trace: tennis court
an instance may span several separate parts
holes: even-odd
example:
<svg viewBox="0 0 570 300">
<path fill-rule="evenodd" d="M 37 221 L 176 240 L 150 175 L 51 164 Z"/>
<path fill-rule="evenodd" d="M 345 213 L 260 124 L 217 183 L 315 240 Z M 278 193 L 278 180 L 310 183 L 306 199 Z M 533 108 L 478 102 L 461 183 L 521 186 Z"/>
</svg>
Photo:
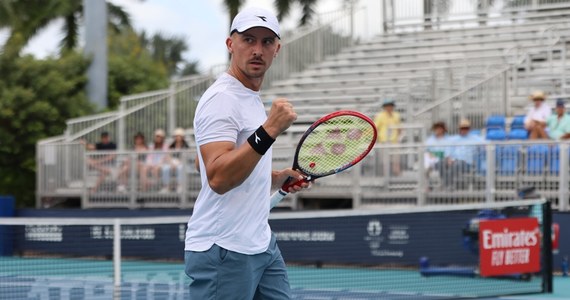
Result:
<svg viewBox="0 0 570 300">
<path fill-rule="evenodd" d="M 469 298 L 484 295 L 484 291 L 477 295 L 465 293 L 465 285 L 479 285 L 486 288 L 491 294 L 493 289 L 499 288 L 506 293 L 524 293 L 524 285 L 528 286 L 528 293 L 536 290 L 537 279 L 524 282 L 512 280 L 455 277 L 451 276 L 422 277 L 419 272 L 412 270 L 378 270 L 362 268 L 320 268 L 300 266 L 290 266 L 288 271 L 294 299 L 456 299 L 462 297 Z M 29 258 L 1 257 L 0 263 L 3 267 L 0 271 L 0 293 L 3 299 L 109 299 L 113 297 L 113 274 L 111 261 L 99 260 L 48 258 Z M 188 299 L 187 287 L 189 280 L 184 273 L 182 262 L 169 262 L 125 261 L 122 265 L 123 280 L 120 299 Z M 558 287 L 564 286 L 563 279 L 570 283 L 568 278 L 560 277 Z M 397 284 L 405 281 L 407 285 Z M 509 299 L 523 299 L 514 297 Z"/>
<path fill-rule="evenodd" d="M 507 204 L 488 204 L 449 208 L 440 207 L 366 212 L 358 211 L 272 214 L 270 223 L 288 266 L 288 273 L 294 299 L 440 299 L 481 298 L 542 293 L 550 273 L 543 268 L 518 276 L 512 272 L 497 276 L 481 275 L 478 256 L 474 249 L 479 249 L 473 230 L 478 230 L 478 214 L 483 208 L 494 211 L 507 219 L 519 220 L 525 216 L 536 216 L 535 222 L 543 222 L 543 201 L 520 201 Z M 0 300 L 39 299 L 126 299 L 188 299 L 188 285 L 190 280 L 184 273 L 182 258 L 187 216 L 166 217 L 128 218 L 0 218 L 0 228 L 4 233 L 0 242 L 2 253 L 0 257 Z M 548 251 L 541 250 L 536 258 L 540 261 Z M 533 225 L 532 235 L 538 234 L 538 225 Z"/>
</svg>

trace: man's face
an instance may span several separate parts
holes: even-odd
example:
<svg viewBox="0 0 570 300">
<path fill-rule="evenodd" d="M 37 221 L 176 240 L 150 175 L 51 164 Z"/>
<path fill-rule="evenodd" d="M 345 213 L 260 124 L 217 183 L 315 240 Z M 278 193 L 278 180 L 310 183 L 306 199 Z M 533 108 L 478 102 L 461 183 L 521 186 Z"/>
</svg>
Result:
<svg viewBox="0 0 570 300">
<path fill-rule="evenodd" d="M 462 136 L 467 136 L 469 134 L 470 128 L 471 127 L 460 127 L 459 130 L 459 134 Z"/>
<path fill-rule="evenodd" d="M 437 136 L 443 136 L 445 134 L 445 130 L 441 127 L 439 126 L 434 128 L 434 134 Z"/>
<path fill-rule="evenodd" d="M 101 136 L 101 143 L 106 144 L 108 144 L 110 141 L 110 139 L 108 135 L 103 135 L 105 136 Z"/>
<path fill-rule="evenodd" d="M 540 107 L 541 103 L 542 105 L 543 100 L 539 98 L 537 98 L 533 100 L 534 102 L 535 107 L 538 107 L 536 108 Z"/>
<path fill-rule="evenodd" d="M 394 105 L 393 105 L 389 104 L 391 105 L 386 105 L 384 106 L 384 110 L 388 112 L 388 113 L 392 113 L 394 110 Z"/>
<path fill-rule="evenodd" d="M 561 116 L 565 114 L 565 107 L 563 106 L 556 106 L 556 111 L 559 116 Z"/>
<path fill-rule="evenodd" d="M 273 59 L 277 54 L 280 48 L 280 44 L 278 39 L 272 31 L 263 27 L 254 27 L 242 33 L 233 33 L 226 41 L 227 49 L 232 55 L 231 64 L 238 68 L 245 76 L 252 79 L 257 78 L 262 78 L 271 65 Z"/>
</svg>

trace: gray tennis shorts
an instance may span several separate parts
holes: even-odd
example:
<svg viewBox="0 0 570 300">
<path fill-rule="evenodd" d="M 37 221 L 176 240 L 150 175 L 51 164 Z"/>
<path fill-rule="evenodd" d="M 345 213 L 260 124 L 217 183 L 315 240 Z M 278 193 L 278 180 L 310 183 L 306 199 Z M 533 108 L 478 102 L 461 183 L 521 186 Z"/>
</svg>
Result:
<svg viewBox="0 0 570 300">
<path fill-rule="evenodd" d="M 262 253 L 254 255 L 247 255 L 227 250 L 215 244 L 208 250 L 203 252 L 185 251 L 185 271 L 192 281 L 189 285 L 190 300 L 206 300 L 211 299 L 224 300 L 229 299 L 234 300 L 269 299 L 274 300 L 291 299 L 290 288 L 284 261 L 273 234 L 268 250 Z"/>
</svg>

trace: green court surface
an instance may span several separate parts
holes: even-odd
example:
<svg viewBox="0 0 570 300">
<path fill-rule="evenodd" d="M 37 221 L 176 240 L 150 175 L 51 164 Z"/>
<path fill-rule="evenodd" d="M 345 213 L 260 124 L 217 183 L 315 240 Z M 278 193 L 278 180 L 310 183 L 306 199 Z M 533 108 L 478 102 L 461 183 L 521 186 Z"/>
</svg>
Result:
<svg viewBox="0 0 570 300">
<path fill-rule="evenodd" d="M 540 278 L 534 278 L 529 281 L 442 276 L 422 277 L 417 270 L 385 270 L 358 268 L 320 268 L 301 266 L 289 266 L 288 271 L 294 299 L 456 299 L 460 297 L 492 297 L 499 291 L 504 295 L 536 292 L 540 285 Z M 61 298 L 78 300 L 87 299 L 109 299 L 113 292 L 113 262 L 108 260 L 65 259 L 59 258 L 32 258 L 0 257 L 0 299 L 52 299 Z M 122 274 L 121 299 L 188 299 L 187 287 L 189 280 L 183 272 L 183 262 L 123 261 L 121 265 Z M 570 278 L 555 277 L 555 293 L 550 295 L 545 294 L 492 298 L 515 300 L 522 299 L 570 299 Z"/>
</svg>

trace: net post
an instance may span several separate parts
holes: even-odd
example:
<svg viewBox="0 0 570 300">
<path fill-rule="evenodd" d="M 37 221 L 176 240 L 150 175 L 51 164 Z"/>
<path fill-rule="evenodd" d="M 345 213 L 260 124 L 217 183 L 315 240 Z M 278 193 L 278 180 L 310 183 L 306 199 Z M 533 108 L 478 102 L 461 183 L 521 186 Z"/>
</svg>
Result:
<svg viewBox="0 0 570 300">
<path fill-rule="evenodd" d="M 121 299 L 121 224 L 120 219 L 116 218 L 118 219 L 114 219 L 113 226 L 113 259 L 114 281 L 114 299 L 116 300 Z"/>
<path fill-rule="evenodd" d="M 542 204 L 542 214 L 543 245 L 543 266 L 542 270 L 543 274 L 543 293 L 553 293 L 553 268 L 552 245 L 552 217 L 551 202 L 547 201 Z"/>
</svg>

